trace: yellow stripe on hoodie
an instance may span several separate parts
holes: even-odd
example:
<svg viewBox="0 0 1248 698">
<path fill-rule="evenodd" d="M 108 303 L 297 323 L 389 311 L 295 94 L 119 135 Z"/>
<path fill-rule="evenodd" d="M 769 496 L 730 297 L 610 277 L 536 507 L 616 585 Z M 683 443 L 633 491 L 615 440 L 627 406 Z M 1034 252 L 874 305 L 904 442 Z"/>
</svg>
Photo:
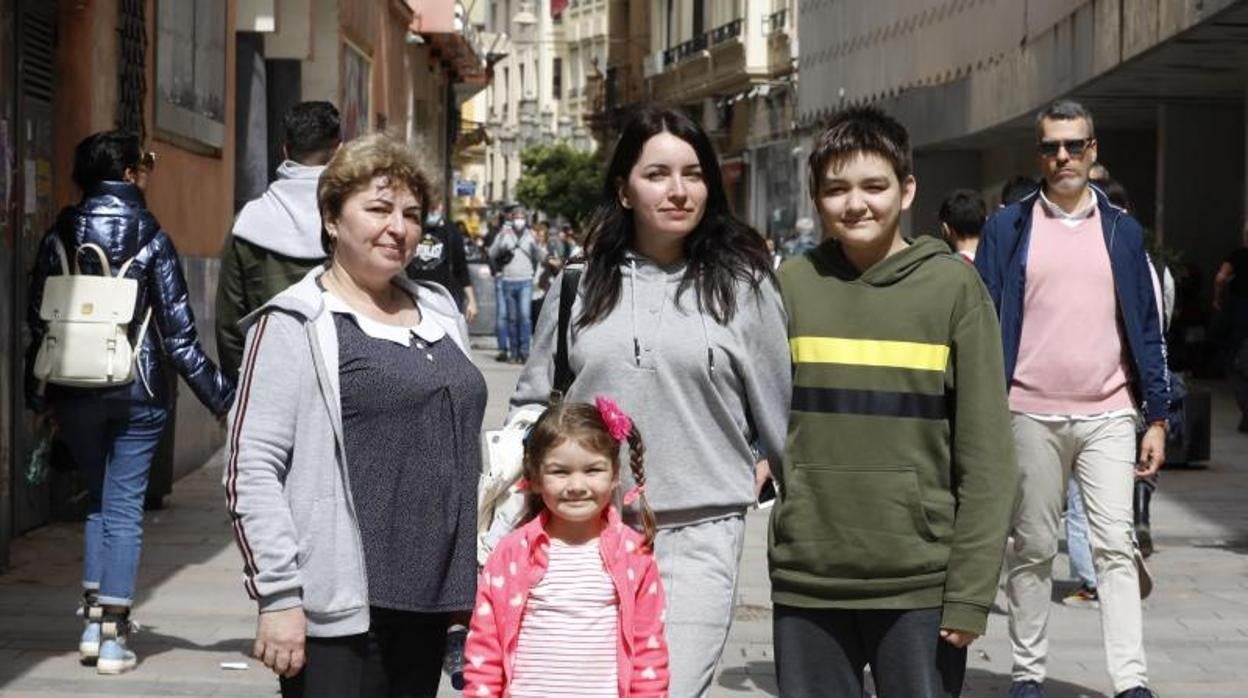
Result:
<svg viewBox="0 0 1248 698">
<path fill-rule="evenodd" d="M 795 363 L 824 363 L 863 366 L 869 366 L 943 372 L 947 367 L 950 350 L 948 345 L 913 342 L 805 336 L 790 339 L 791 354 Z"/>
</svg>

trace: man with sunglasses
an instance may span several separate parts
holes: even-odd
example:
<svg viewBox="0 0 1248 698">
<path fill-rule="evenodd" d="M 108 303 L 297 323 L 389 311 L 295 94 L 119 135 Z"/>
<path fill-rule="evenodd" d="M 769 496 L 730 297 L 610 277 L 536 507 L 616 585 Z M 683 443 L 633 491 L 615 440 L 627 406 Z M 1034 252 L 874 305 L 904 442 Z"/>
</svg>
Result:
<svg viewBox="0 0 1248 698">
<path fill-rule="evenodd" d="M 1098 155 L 1092 116 L 1077 102 L 1059 101 L 1039 114 L 1036 121 L 1038 163 L 1043 176 L 1041 189 L 999 210 L 986 224 L 975 263 L 996 305 L 1002 326 L 1005 366 L 1020 482 L 1006 563 L 1013 664 L 1010 698 L 1042 698 L 1048 645 L 1046 635 L 1061 510 L 1069 477 L 1079 481 L 1090 526 L 1090 539 L 1097 576 L 1107 665 L 1116 697 L 1153 697 L 1148 688 L 1142 627 L 1141 580 L 1132 533 L 1132 498 L 1134 477 L 1153 475 L 1163 464 L 1169 386 L 1163 345 L 1141 225 L 1087 182 Z M 1142 417 L 1148 425 L 1137 450 L 1135 420 Z"/>
</svg>

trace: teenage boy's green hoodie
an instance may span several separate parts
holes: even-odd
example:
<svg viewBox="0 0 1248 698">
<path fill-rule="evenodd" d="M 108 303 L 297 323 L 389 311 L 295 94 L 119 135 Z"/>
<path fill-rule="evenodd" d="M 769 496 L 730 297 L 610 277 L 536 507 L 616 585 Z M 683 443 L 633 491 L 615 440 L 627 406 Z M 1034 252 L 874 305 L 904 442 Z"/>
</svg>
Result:
<svg viewBox="0 0 1248 698">
<path fill-rule="evenodd" d="M 1000 332 L 994 307 L 974 268 L 954 256 L 935 238 L 923 237 L 859 275 L 833 240 L 781 267 L 780 275 L 795 373 L 786 455 L 776 474 L 782 491 L 771 518 L 769 553 L 774 603 L 798 607 L 862 609 L 943 608 L 942 626 L 982 634 L 996 589 L 1015 495 L 1017 476 L 1003 374 Z"/>
</svg>

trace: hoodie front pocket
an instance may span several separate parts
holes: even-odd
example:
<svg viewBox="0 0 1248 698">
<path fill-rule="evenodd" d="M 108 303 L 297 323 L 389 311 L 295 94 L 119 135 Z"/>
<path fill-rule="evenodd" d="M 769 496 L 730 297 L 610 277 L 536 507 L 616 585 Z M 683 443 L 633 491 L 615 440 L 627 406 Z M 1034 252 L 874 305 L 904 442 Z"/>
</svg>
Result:
<svg viewBox="0 0 1248 698">
<path fill-rule="evenodd" d="M 848 579 L 899 578 L 935 573 L 946 569 L 949 553 L 947 545 L 939 540 L 925 514 L 915 470 L 910 466 L 846 466 L 797 464 L 786 484 L 785 497 L 777 513 L 774 559 L 782 567 L 800 570 L 821 577 Z"/>
<path fill-rule="evenodd" d="M 366 604 L 366 590 L 361 587 L 360 565 L 364 562 L 356 552 L 357 545 L 351 520 L 345 513 L 345 503 L 332 497 L 314 501 L 307 527 L 308 534 L 300 536 L 298 565 L 303 586 L 303 604 L 306 610 L 313 613 L 337 613 L 362 607 Z"/>
</svg>

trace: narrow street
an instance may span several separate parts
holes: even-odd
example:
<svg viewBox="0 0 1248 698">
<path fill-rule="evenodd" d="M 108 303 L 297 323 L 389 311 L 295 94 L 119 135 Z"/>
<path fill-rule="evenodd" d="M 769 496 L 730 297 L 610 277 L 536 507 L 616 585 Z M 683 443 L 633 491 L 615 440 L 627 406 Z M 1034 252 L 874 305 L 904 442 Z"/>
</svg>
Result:
<svg viewBox="0 0 1248 698">
<path fill-rule="evenodd" d="M 137 671 L 120 677 L 102 677 L 78 664 L 74 647 L 80 624 L 74 616 L 81 552 L 80 525 L 56 523 L 13 541 L 13 569 L 0 577 L 0 696 L 28 698 L 118 696 L 276 696 L 276 680 L 249 655 L 255 612 L 239 585 L 239 556 L 232 543 L 219 485 L 220 455 L 177 483 L 165 510 L 148 514 L 137 618 L 143 627 L 132 642 L 142 661 Z M 1150 674 L 1158 691 L 1167 698 L 1241 696 L 1248 672 L 1248 518 L 1248 437 L 1236 433 L 1229 396 L 1215 393 L 1213 459 L 1206 467 L 1165 471 L 1153 513 L 1157 552 L 1150 562 L 1157 589 L 1146 604 L 1146 632 Z M 766 514 L 751 515 L 736 618 L 715 696 L 776 696 L 770 637 L 771 618 L 766 567 Z M 1050 698 L 1103 697 L 1108 689 L 1099 637 L 1099 615 L 1094 611 L 1054 605 L 1051 620 Z M 993 613 L 987 637 L 972 646 L 966 696 L 1004 696 L 1011 659 L 1003 614 Z M 489 381 L 491 402 L 486 424 L 499 423 L 518 368 L 496 363 L 484 349 L 476 356 Z M 1056 564 L 1057 577 L 1065 577 L 1065 555 Z M 1070 587 L 1062 582 L 1053 592 L 1056 600 Z M 246 664 L 243 670 L 222 668 L 225 662 Z M 456 695 L 445 681 L 442 696 Z"/>
</svg>

